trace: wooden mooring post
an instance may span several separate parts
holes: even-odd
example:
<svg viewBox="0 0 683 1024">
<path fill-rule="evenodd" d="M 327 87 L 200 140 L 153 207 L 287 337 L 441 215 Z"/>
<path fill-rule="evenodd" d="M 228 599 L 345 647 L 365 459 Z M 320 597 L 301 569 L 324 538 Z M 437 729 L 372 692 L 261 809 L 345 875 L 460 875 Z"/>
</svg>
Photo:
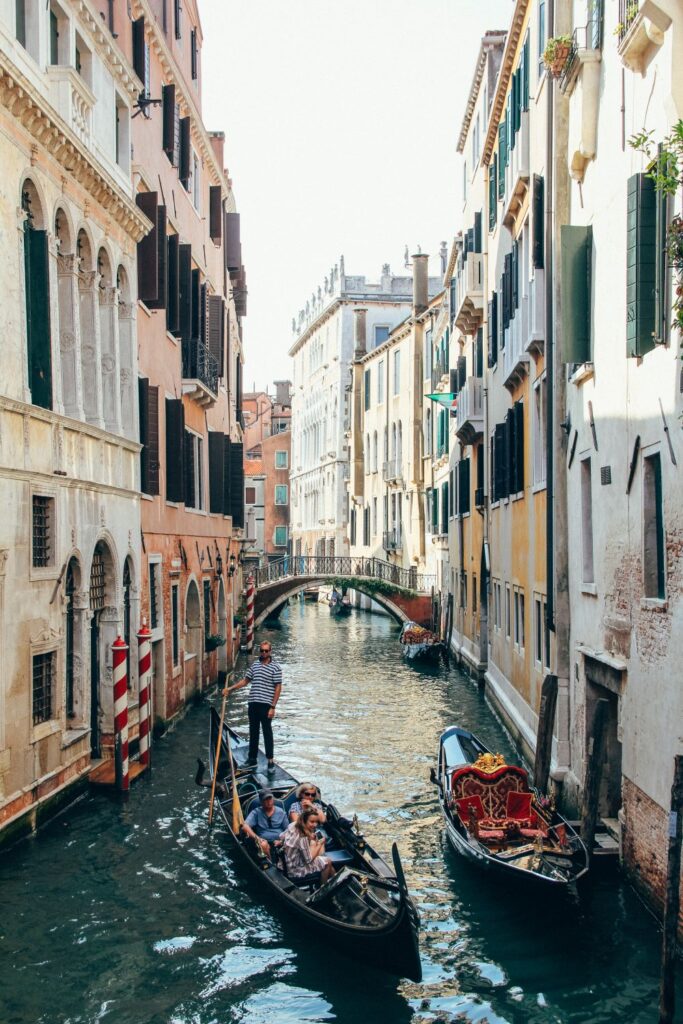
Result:
<svg viewBox="0 0 683 1024">
<path fill-rule="evenodd" d="M 558 680 L 556 675 L 549 674 L 545 677 L 542 685 L 534 768 L 534 787 L 544 795 L 547 791 L 552 752 L 552 742 L 557 700 Z"/>
<path fill-rule="evenodd" d="M 668 852 L 662 946 L 659 1013 L 659 1024 L 673 1024 L 675 1011 L 675 979 L 677 944 L 677 932 L 680 903 L 681 848 L 683 837 L 683 755 L 677 755 L 674 760 L 674 772 L 668 828 Z"/>
<path fill-rule="evenodd" d="M 588 755 L 585 776 L 582 806 L 581 827 L 581 837 L 586 847 L 590 860 L 592 856 L 597 821 L 599 796 L 604 749 L 605 729 L 609 702 L 602 698 L 596 701 L 588 745 Z"/>
</svg>

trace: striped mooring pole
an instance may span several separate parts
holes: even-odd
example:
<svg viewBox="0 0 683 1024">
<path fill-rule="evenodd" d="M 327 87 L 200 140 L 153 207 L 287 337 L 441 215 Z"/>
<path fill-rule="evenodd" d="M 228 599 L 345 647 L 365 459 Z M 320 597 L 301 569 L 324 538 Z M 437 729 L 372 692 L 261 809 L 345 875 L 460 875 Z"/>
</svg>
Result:
<svg viewBox="0 0 683 1024">
<path fill-rule="evenodd" d="M 127 793 L 129 788 L 128 715 L 127 680 L 127 658 L 128 646 L 122 636 L 117 636 L 112 646 L 113 658 L 114 716 L 115 763 L 116 787 L 122 792 Z"/>
<path fill-rule="evenodd" d="M 249 654 L 253 650 L 254 638 L 254 613 L 255 591 L 255 584 L 253 575 L 250 575 L 247 580 L 246 597 L 246 609 L 247 613 L 246 634 L 246 649 Z"/>
<path fill-rule="evenodd" d="M 140 763 L 147 767 L 151 767 L 151 747 L 150 738 L 151 710 L 151 631 L 143 617 L 141 628 L 137 635 L 138 642 L 139 674 L 139 755 Z"/>
</svg>

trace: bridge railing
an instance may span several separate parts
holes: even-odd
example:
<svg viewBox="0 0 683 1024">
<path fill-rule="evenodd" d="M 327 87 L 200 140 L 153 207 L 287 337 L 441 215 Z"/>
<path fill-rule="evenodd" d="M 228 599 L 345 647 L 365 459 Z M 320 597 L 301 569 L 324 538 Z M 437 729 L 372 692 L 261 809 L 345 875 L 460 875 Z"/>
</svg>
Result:
<svg viewBox="0 0 683 1024">
<path fill-rule="evenodd" d="M 417 592 L 429 592 L 436 583 L 436 576 L 420 573 L 414 568 L 404 568 L 374 557 L 368 558 L 359 558 L 348 556 L 309 556 L 289 555 L 254 570 L 255 584 L 257 588 L 282 580 L 294 577 L 364 577 L 379 580 Z"/>
</svg>

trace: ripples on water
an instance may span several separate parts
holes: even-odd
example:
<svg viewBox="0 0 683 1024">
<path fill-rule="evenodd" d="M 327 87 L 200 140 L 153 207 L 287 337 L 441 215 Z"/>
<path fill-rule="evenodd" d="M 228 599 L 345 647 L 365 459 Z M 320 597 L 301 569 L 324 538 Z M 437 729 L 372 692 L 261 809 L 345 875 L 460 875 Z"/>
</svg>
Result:
<svg viewBox="0 0 683 1024">
<path fill-rule="evenodd" d="M 285 683 L 276 721 L 276 755 L 295 776 L 312 778 L 344 814 L 356 810 L 374 846 L 386 854 L 397 837 L 410 887 L 421 914 L 424 981 L 419 984 L 399 982 L 345 958 L 259 902 L 257 889 L 235 866 L 221 830 L 206 831 L 207 791 L 193 786 L 196 755 L 205 756 L 207 707 L 196 708 L 155 747 L 154 776 L 136 783 L 126 806 L 101 795 L 83 801 L 50 827 L 0 858 L 0 1024 L 228 1024 L 294 1024 L 306 1021 L 393 1024 L 459 1021 L 498 1024 L 650 1023 L 656 1016 L 659 933 L 629 888 L 612 878 L 594 877 L 577 902 L 509 892 L 456 857 L 446 845 L 429 772 L 439 733 L 450 722 L 472 727 L 491 748 L 513 755 L 509 742 L 474 685 L 453 668 L 421 673 L 401 662 L 396 627 L 385 618 L 356 612 L 350 619 L 332 620 L 325 606 L 294 605 L 283 616 L 281 630 L 264 630 L 283 666 Z M 230 721 L 241 727 L 247 717 L 243 690 L 231 705 Z"/>
</svg>

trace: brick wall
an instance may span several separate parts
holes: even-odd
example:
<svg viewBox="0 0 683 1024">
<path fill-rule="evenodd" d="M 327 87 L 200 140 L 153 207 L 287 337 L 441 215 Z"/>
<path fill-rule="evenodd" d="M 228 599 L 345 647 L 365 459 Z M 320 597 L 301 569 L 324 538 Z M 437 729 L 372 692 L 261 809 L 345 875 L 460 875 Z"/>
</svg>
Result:
<svg viewBox="0 0 683 1024">
<path fill-rule="evenodd" d="M 623 782 L 623 805 L 626 823 L 623 833 L 624 867 L 631 881 L 646 902 L 661 920 L 663 913 L 666 878 L 668 840 L 668 811 L 661 807 L 625 776 Z M 683 898 L 680 905 L 678 926 L 679 939 L 683 939 Z"/>
</svg>

